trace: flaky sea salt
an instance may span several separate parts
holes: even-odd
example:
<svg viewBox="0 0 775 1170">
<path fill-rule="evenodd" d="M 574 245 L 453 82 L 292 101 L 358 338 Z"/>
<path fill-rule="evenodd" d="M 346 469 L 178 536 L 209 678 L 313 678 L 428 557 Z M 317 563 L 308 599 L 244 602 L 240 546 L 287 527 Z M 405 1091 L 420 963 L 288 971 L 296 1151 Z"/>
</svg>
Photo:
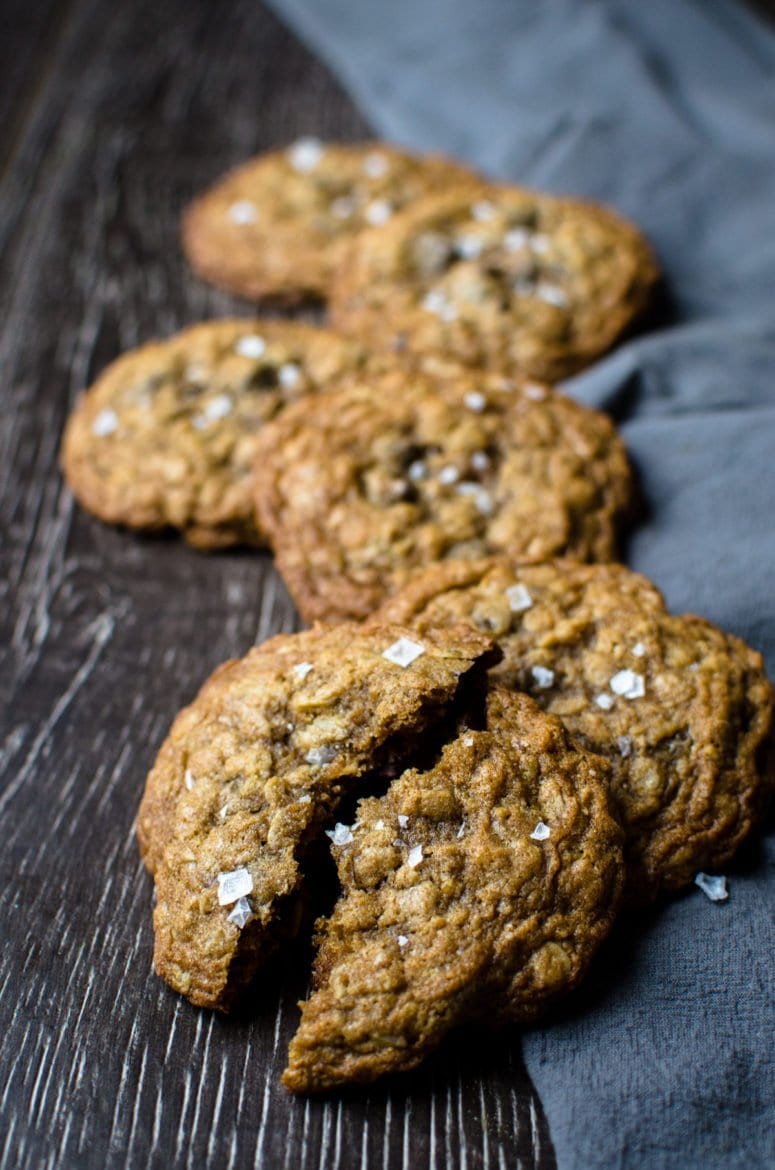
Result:
<svg viewBox="0 0 775 1170">
<path fill-rule="evenodd" d="M 467 408 L 477 413 L 483 412 L 487 405 L 487 400 L 485 395 L 480 392 L 474 391 L 465 394 L 464 398 L 464 402 Z"/>
<path fill-rule="evenodd" d="M 364 217 L 369 224 L 373 226 L 380 226 L 386 223 L 391 217 L 393 213 L 393 209 L 390 203 L 384 200 L 376 200 L 368 204 L 364 212 Z"/>
<path fill-rule="evenodd" d="M 119 423 L 119 419 L 117 413 L 111 409 L 107 408 L 100 411 L 95 417 L 92 423 L 91 429 L 93 434 L 98 437 L 105 437 L 112 434 L 118 429 Z"/>
<path fill-rule="evenodd" d="M 546 283 L 540 283 L 535 290 L 535 295 L 546 303 L 550 304 L 556 307 L 565 308 L 568 304 L 568 299 L 567 295 L 562 289 L 557 286 Z"/>
<path fill-rule="evenodd" d="M 639 642 L 632 647 L 632 651 L 633 655 L 639 658 L 645 656 L 646 652 L 646 648 L 643 643 Z"/>
<path fill-rule="evenodd" d="M 554 683 L 555 677 L 554 671 L 549 668 L 540 665 L 536 665 L 531 668 L 531 675 L 536 684 L 539 688 L 544 689 L 551 687 Z"/>
<path fill-rule="evenodd" d="M 389 163 L 388 159 L 385 155 L 375 152 L 366 155 L 363 161 L 362 168 L 363 172 L 368 178 L 377 179 L 385 176 L 389 169 Z"/>
<path fill-rule="evenodd" d="M 727 886 L 727 880 L 725 876 L 717 876 L 709 875 L 703 872 L 699 872 L 695 877 L 694 882 L 705 894 L 711 901 L 718 902 L 727 900 L 729 896 Z"/>
<path fill-rule="evenodd" d="M 252 908 L 249 900 L 245 897 L 240 897 L 228 915 L 228 919 L 236 924 L 239 929 L 243 929 L 252 916 Z"/>
<path fill-rule="evenodd" d="M 503 241 L 504 248 L 508 251 L 518 251 L 524 248 L 528 243 L 530 239 L 530 234 L 525 228 L 517 227 L 509 230 L 504 236 Z"/>
<path fill-rule="evenodd" d="M 460 257 L 467 260 L 473 260 L 478 258 L 481 254 L 483 248 L 483 244 L 482 240 L 475 236 L 464 236 L 456 241 L 455 249 Z"/>
<path fill-rule="evenodd" d="M 291 165 L 297 172 L 306 173 L 315 169 L 323 156 L 324 148 L 319 139 L 312 137 L 305 137 L 298 140 L 288 149 L 287 156 Z"/>
<path fill-rule="evenodd" d="M 409 940 L 407 936 L 403 935 L 398 935 L 397 941 L 400 948 L 404 949 L 407 945 Z"/>
<path fill-rule="evenodd" d="M 305 761 L 314 766 L 321 766 L 331 762 L 335 758 L 336 754 L 335 749 L 327 745 L 320 747 L 312 747 L 305 755 Z"/>
<path fill-rule="evenodd" d="M 193 789 L 195 783 L 195 779 L 190 769 L 186 769 L 184 775 L 184 783 L 187 790 L 190 791 Z"/>
<path fill-rule="evenodd" d="M 517 583 L 505 589 L 505 595 L 508 602 L 510 610 L 515 613 L 524 612 L 533 606 L 533 600 L 528 590 L 524 584 Z"/>
<path fill-rule="evenodd" d="M 596 695 L 594 700 L 596 705 L 603 710 L 610 710 L 613 706 L 615 701 L 612 696 L 604 692 L 602 692 Z"/>
<path fill-rule="evenodd" d="M 535 383 L 527 383 L 524 388 L 524 395 L 530 399 L 536 401 L 543 401 L 547 395 L 547 391 L 541 386 Z"/>
<path fill-rule="evenodd" d="M 236 342 L 234 347 L 236 352 L 242 356 L 254 359 L 260 358 L 266 352 L 266 343 L 263 337 L 255 335 L 247 335 L 241 338 Z"/>
<path fill-rule="evenodd" d="M 425 646 L 402 636 L 382 653 L 382 657 L 399 666 L 405 668 L 425 653 Z"/>
<path fill-rule="evenodd" d="M 417 845 L 410 850 L 407 859 L 407 863 L 410 868 L 417 868 L 420 864 L 423 858 L 423 850 L 421 845 Z"/>
<path fill-rule="evenodd" d="M 550 829 L 543 821 L 539 821 L 530 835 L 530 838 L 537 841 L 542 841 L 547 839 L 550 835 Z"/>
<path fill-rule="evenodd" d="M 622 758 L 628 758 L 631 756 L 633 749 L 633 741 L 631 737 L 627 735 L 623 735 L 617 738 L 617 747 Z"/>
<path fill-rule="evenodd" d="M 285 388 L 292 388 L 298 384 L 301 378 L 302 374 L 301 368 L 295 363 L 285 363 L 279 367 L 278 374 L 279 384 Z"/>
<path fill-rule="evenodd" d="M 615 674 L 610 680 L 609 685 L 611 690 L 616 694 L 630 700 L 642 697 L 645 693 L 645 681 L 643 676 L 628 669 L 623 669 Z"/>
<path fill-rule="evenodd" d="M 258 217 L 258 212 L 256 207 L 250 200 L 238 200 L 230 205 L 228 209 L 229 218 L 235 223 L 239 225 L 245 225 L 256 221 Z"/>
<path fill-rule="evenodd" d="M 399 814 L 397 819 L 400 828 L 406 828 L 409 820 L 408 816 L 403 814 Z"/>
<path fill-rule="evenodd" d="M 334 217 L 343 220 L 350 218 L 353 214 L 355 210 L 355 203 L 351 197 L 341 196 L 334 199 L 331 204 L 330 210 Z"/>
<path fill-rule="evenodd" d="M 218 901 L 221 906 L 229 905 L 250 894 L 253 889 L 253 878 L 246 868 L 242 867 L 232 871 L 224 872 L 217 874 L 218 892 Z"/>
<path fill-rule="evenodd" d="M 208 422 L 214 422 L 222 419 L 230 414 L 233 408 L 233 402 L 230 396 L 226 394 L 219 394 L 204 405 L 202 412 L 202 417 Z"/>
<path fill-rule="evenodd" d="M 305 793 L 299 797 L 299 803 L 303 804 L 307 804 L 311 803 L 312 798 L 309 793 Z"/>
<path fill-rule="evenodd" d="M 428 470 L 426 464 L 421 460 L 414 460 L 409 466 L 407 470 L 407 474 L 410 480 L 414 482 L 418 482 L 426 478 L 428 474 Z"/>
<path fill-rule="evenodd" d="M 489 221 L 494 217 L 496 209 L 492 203 L 484 199 L 473 204 L 471 208 L 471 214 L 474 219 L 479 222 L 485 222 Z"/>
<path fill-rule="evenodd" d="M 294 673 L 301 679 L 304 679 L 314 668 L 313 663 L 306 661 L 294 665 L 293 669 Z"/>
<path fill-rule="evenodd" d="M 340 823 L 336 823 L 334 830 L 325 830 L 326 836 L 329 837 L 333 844 L 341 846 L 351 843 L 354 840 L 352 831 L 350 826 Z"/>
</svg>

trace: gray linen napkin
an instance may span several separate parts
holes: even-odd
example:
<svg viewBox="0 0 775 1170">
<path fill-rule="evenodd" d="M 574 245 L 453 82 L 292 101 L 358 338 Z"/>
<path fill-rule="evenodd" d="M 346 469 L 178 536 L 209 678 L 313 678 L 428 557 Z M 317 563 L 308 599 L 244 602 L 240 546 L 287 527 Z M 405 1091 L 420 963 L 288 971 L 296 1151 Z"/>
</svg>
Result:
<svg viewBox="0 0 775 1170">
<path fill-rule="evenodd" d="M 621 427 L 639 472 L 649 511 L 630 541 L 627 561 L 659 584 L 673 609 L 703 614 L 759 647 L 775 670 L 775 34 L 730 0 L 274 0 L 273 5 L 334 68 L 378 133 L 410 146 L 453 153 L 495 176 L 607 200 L 635 219 L 650 234 L 666 270 L 671 303 L 668 325 L 633 341 L 565 387 L 581 400 L 608 409 Z M 525 1058 L 547 1114 L 560 1170 L 770 1168 L 775 1164 L 773 975 L 775 838 L 754 841 L 731 869 L 729 902 L 712 905 L 697 888 L 653 912 L 622 920 L 588 982 L 559 1019 L 524 1035 Z"/>
</svg>

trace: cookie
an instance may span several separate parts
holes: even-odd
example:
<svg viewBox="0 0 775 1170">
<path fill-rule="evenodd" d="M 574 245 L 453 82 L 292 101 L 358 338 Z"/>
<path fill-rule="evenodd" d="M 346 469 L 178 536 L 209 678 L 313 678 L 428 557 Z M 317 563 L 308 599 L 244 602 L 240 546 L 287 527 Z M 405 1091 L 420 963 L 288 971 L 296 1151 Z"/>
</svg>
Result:
<svg viewBox="0 0 775 1170">
<path fill-rule="evenodd" d="M 67 481 L 82 506 L 107 522 L 144 530 L 178 529 L 192 546 L 207 549 L 236 544 L 264 544 L 263 536 L 256 526 L 250 484 L 256 438 L 260 428 L 288 402 L 331 384 L 364 364 L 363 348 L 328 331 L 296 323 L 248 319 L 207 322 L 187 329 L 168 340 L 150 343 L 115 360 L 80 400 L 68 422 L 63 439 L 62 464 Z"/>
<path fill-rule="evenodd" d="M 253 299 L 269 298 L 286 302 L 327 297 L 333 269 L 338 262 L 341 245 L 367 226 L 387 223 L 397 211 L 433 191 L 472 181 L 472 172 L 442 157 L 413 155 L 377 141 L 354 144 L 324 144 L 315 139 L 302 139 L 285 149 L 261 155 L 230 172 L 190 206 L 184 216 L 182 230 L 183 247 L 190 264 L 200 276 L 239 295 Z"/>
<path fill-rule="evenodd" d="M 260 437 L 255 476 L 256 508 L 291 594 L 305 620 L 366 617 L 399 583 L 408 570 L 437 561 L 475 558 L 498 552 L 546 557 L 566 552 L 580 559 L 612 559 L 617 528 L 630 503 L 631 479 L 625 450 L 608 418 L 542 386 L 471 372 L 440 379 L 397 369 L 357 381 L 338 392 L 290 406 Z"/>
<path fill-rule="evenodd" d="M 353 826 L 337 826 L 334 844 L 342 893 L 328 921 L 322 922 L 313 989 L 292 1044 L 283 1083 L 294 1092 L 315 1092 L 412 1068 L 420 1062 L 457 1023 L 481 1019 L 488 1025 L 534 1020 L 552 999 L 576 985 L 612 922 L 622 886 L 621 833 L 608 811 L 606 762 L 576 749 L 558 720 L 543 713 L 531 699 L 495 688 L 489 697 L 484 725 L 463 726 L 429 771 L 408 770 L 394 780 L 384 797 L 360 801 Z"/>
<path fill-rule="evenodd" d="M 227 1009 L 292 925 L 301 894 L 306 851 L 335 813 L 343 797 L 407 756 L 429 729 L 458 699 L 464 679 L 480 674 L 493 658 L 492 642 L 465 627 L 458 638 L 454 631 L 409 638 L 406 630 L 390 625 L 366 629 L 346 626 L 278 636 L 216 671 L 191 705 L 177 717 L 148 778 L 138 818 L 138 834 L 145 863 L 154 876 L 157 899 L 154 915 L 156 971 L 175 989 L 200 1006 Z"/>
<path fill-rule="evenodd" d="M 773 693 L 758 652 L 699 617 L 670 615 L 656 586 L 621 565 L 582 565 L 560 560 L 544 564 L 491 560 L 478 563 L 438 565 L 420 574 L 382 608 L 376 619 L 411 625 L 419 632 L 465 621 L 498 640 L 504 659 L 494 670 L 496 682 L 531 694 L 545 710 L 559 716 L 578 744 L 607 758 L 613 768 L 613 805 L 625 829 L 629 898 L 643 902 L 691 883 L 698 871 L 717 868 L 729 860 L 758 817 L 774 779 L 772 749 Z"/>
<path fill-rule="evenodd" d="M 606 208 L 590 203 L 553 197 L 517 187 L 482 185 L 476 188 L 462 186 L 412 205 L 378 230 L 363 233 L 350 245 L 334 278 L 330 304 L 332 321 L 342 331 L 362 339 L 374 348 L 401 351 L 421 360 L 436 354 L 469 365 L 508 373 L 516 370 L 553 382 L 581 370 L 607 351 L 625 334 L 650 303 L 658 275 L 657 264 L 646 241 L 633 226 Z"/>
</svg>

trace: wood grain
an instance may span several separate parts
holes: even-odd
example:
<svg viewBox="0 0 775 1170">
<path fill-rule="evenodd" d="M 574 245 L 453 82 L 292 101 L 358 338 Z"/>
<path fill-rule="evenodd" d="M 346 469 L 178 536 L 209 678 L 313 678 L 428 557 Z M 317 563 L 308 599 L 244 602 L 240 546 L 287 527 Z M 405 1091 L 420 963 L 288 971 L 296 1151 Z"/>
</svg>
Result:
<svg viewBox="0 0 775 1170">
<path fill-rule="evenodd" d="M 134 0 L 130 5 L 98 0 L 7 0 L 0 40 L 0 253 L 0 364 L 4 396 L 0 443 L 1 581 L 0 877 L 0 1165 L 5 1168 L 219 1167 L 224 1168 L 475 1170 L 551 1167 L 554 1163 L 542 1111 L 523 1069 L 517 1036 L 462 1035 L 417 1074 L 371 1090 L 315 1102 L 291 1100 L 277 1082 L 304 988 L 303 956 L 293 956 L 258 989 L 252 1016 L 231 1022 L 190 1008 L 152 976 L 151 885 L 139 862 L 132 823 L 146 772 L 174 714 L 216 664 L 296 621 L 289 599 L 267 556 L 198 556 L 174 540 L 144 540 L 104 527 L 76 509 L 56 470 L 60 431 L 73 398 L 118 351 L 206 316 L 251 311 L 189 276 L 177 247 L 177 216 L 185 201 L 231 163 L 303 132 L 350 140 L 367 132 L 361 117 L 323 68 L 254 0 Z"/>
</svg>

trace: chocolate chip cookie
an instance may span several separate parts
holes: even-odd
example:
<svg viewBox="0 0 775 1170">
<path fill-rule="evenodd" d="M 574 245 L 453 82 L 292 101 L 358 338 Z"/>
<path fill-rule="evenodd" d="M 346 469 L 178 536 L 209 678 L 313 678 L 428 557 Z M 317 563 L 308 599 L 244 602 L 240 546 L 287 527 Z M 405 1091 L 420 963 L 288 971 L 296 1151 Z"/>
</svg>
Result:
<svg viewBox="0 0 775 1170">
<path fill-rule="evenodd" d="M 397 369 L 357 381 L 338 392 L 290 406 L 259 438 L 255 476 L 256 510 L 296 604 L 306 620 L 365 617 L 396 588 L 406 571 L 436 561 L 477 558 L 497 551 L 546 557 L 566 552 L 580 559 L 612 559 L 617 528 L 630 501 L 631 479 L 625 450 L 608 418 L 540 385 L 471 372 L 443 379 Z"/>
<path fill-rule="evenodd" d="M 61 462 L 70 487 L 84 508 L 106 521 L 146 530 L 177 528 L 191 545 L 207 549 L 240 543 L 264 544 L 262 533 L 256 528 L 250 481 L 258 432 L 283 406 L 308 393 L 336 384 L 342 374 L 360 369 L 364 361 L 363 348 L 328 331 L 297 323 L 247 319 L 206 322 L 185 330 L 168 340 L 150 343 L 115 360 L 81 398 L 65 427 Z"/>
<path fill-rule="evenodd" d="M 504 659 L 494 670 L 496 682 L 531 694 L 544 709 L 560 717 L 578 744 L 607 758 L 613 768 L 612 793 L 615 809 L 625 829 L 629 897 L 640 902 L 689 884 L 699 870 L 713 869 L 728 861 L 755 822 L 774 780 L 772 751 L 773 693 L 758 652 L 699 617 L 670 615 L 656 586 L 621 565 L 582 565 L 560 560 L 543 564 L 501 560 L 431 566 L 384 606 L 377 618 L 412 625 L 418 632 L 465 620 L 498 640 Z"/>
<path fill-rule="evenodd" d="M 156 971 L 173 987 L 198 1005 L 226 1009 L 293 922 L 302 886 L 306 850 L 334 815 L 341 800 L 371 773 L 390 770 L 409 755 L 428 728 L 452 709 L 466 678 L 483 672 L 495 655 L 490 641 L 469 628 L 418 637 L 399 627 L 389 625 L 367 628 L 343 626 L 278 636 L 215 672 L 193 703 L 177 717 L 149 776 L 138 819 L 138 834 L 144 859 L 155 880 L 157 903 L 154 915 Z"/>
<path fill-rule="evenodd" d="M 437 354 L 466 364 L 506 372 L 517 370 L 552 382 L 578 372 L 612 347 L 629 329 L 650 303 L 658 275 L 657 264 L 646 241 L 632 225 L 604 207 L 590 203 L 557 198 L 513 186 L 482 185 L 476 189 L 464 185 L 415 203 L 378 230 L 366 231 L 350 244 L 336 274 L 331 295 L 331 317 L 337 327 L 376 348 L 403 351 L 420 360 Z"/>
<path fill-rule="evenodd" d="M 416 156 L 378 141 L 350 145 L 328 144 L 307 137 L 284 149 L 259 156 L 229 173 L 190 206 L 183 219 L 183 245 L 188 260 L 199 275 L 235 293 L 253 299 L 269 298 L 290 302 L 327 296 L 333 267 L 337 264 L 342 244 L 366 227 L 387 223 L 401 209 L 430 192 L 473 181 L 472 173 L 454 162 L 435 156 Z"/>
<path fill-rule="evenodd" d="M 489 696 L 484 721 L 462 726 L 428 771 L 408 770 L 394 780 L 384 797 L 360 801 L 353 826 L 337 825 L 332 841 L 343 891 L 329 920 L 319 923 L 320 944 L 312 994 L 303 1008 L 300 1027 L 291 1044 L 284 1084 L 294 1092 L 313 1092 L 412 1068 L 459 1022 L 480 1018 L 492 1023 L 533 1020 L 553 998 L 577 984 L 613 919 L 622 884 L 620 831 L 607 810 L 608 764 L 576 749 L 558 720 L 543 713 L 531 699 L 495 688 Z"/>
</svg>

